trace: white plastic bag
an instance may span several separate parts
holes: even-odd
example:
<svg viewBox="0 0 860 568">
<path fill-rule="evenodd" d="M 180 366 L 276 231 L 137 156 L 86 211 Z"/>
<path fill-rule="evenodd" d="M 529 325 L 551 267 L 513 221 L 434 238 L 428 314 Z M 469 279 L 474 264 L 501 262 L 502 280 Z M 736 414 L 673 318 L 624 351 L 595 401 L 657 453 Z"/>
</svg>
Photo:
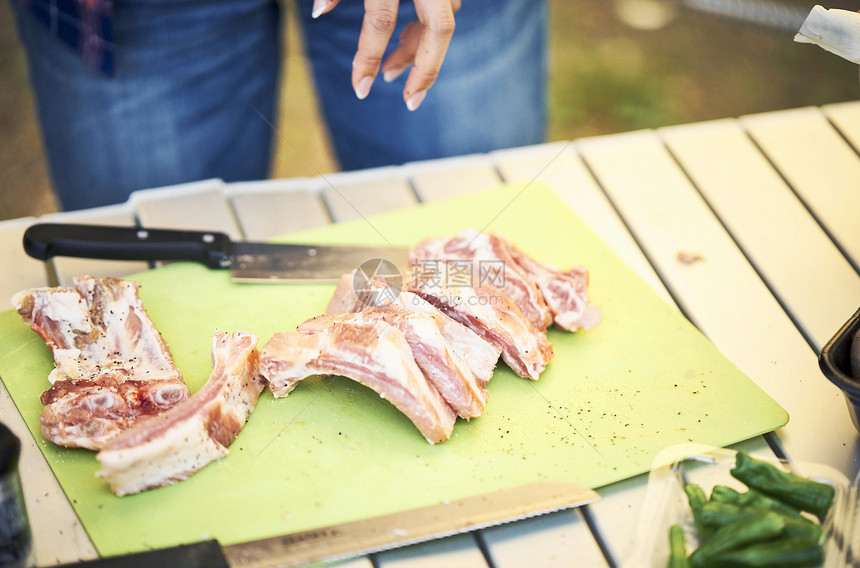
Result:
<svg viewBox="0 0 860 568">
<path fill-rule="evenodd" d="M 826 9 L 816 4 L 793 39 L 797 42 L 814 44 L 851 62 L 860 64 L 860 13 L 838 9 Z"/>
</svg>

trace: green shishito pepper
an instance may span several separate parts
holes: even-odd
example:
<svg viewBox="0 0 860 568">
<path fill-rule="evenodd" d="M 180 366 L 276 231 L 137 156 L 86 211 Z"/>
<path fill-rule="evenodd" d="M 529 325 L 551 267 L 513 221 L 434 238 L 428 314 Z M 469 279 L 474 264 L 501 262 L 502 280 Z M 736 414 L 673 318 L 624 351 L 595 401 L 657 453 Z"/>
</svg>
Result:
<svg viewBox="0 0 860 568">
<path fill-rule="evenodd" d="M 735 504 L 745 507 L 757 508 L 771 510 L 789 516 L 799 516 L 801 510 L 775 498 L 769 496 L 755 489 L 750 489 L 746 492 L 741 494 Z"/>
<path fill-rule="evenodd" d="M 782 533 L 785 526 L 784 517 L 775 512 L 765 512 L 741 519 L 721 527 L 695 551 L 691 555 L 689 559 L 691 567 L 702 568 L 711 566 L 714 559 L 721 554 L 744 547 L 746 545 L 775 538 Z"/>
<path fill-rule="evenodd" d="M 690 566 L 687 558 L 686 549 L 686 543 L 684 531 L 681 525 L 675 524 L 670 527 L 669 534 L 669 539 L 670 555 L 668 564 L 668 568 L 689 568 Z"/>
<path fill-rule="evenodd" d="M 835 492 L 832 486 L 807 479 L 789 472 L 783 471 L 768 463 L 754 459 L 744 452 L 737 452 L 735 467 L 730 471 L 731 475 L 751 488 L 783 502 L 822 517 L 827 513 L 833 503 Z"/>
<path fill-rule="evenodd" d="M 709 536 L 710 532 L 706 526 L 701 520 L 700 515 L 701 510 L 708 501 L 707 497 L 704 491 L 699 485 L 688 483 L 684 485 L 684 491 L 688 499 L 689 504 L 692 511 L 695 524 L 698 531 L 704 537 Z"/>
<path fill-rule="evenodd" d="M 718 555 L 712 559 L 710 566 L 717 568 L 727 567 L 738 568 L 764 568 L 768 567 L 791 568 L 802 568 L 818 566 L 824 562 L 824 555 L 822 547 L 815 541 L 785 538 L 780 538 L 775 540 L 760 543 L 752 544 L 741 549 L 729 551 Z"/>
<path fill-rule="evenodd" d="M 737 503 L 741 496 L 741 493 L 730 487 L 722 485 L 715 485 L 712 489 L 710 500 L 714 502 L 731 503 Z"/>
<path fill-rule="evenodd" d="M 767 511 L 769 509 L 760 509 L 752 507 L 745 507 L 737 504 L 716 502 L 711 500 L 701 508 L 699 515 L 702 524 L 708 527 L 718 528 L 743 519 L 748 518 Z M 787 538 L 816 541 L 821 537 L 823 530 L 820 524 L 799 514 L 787 515 L 775 510 L 775 512 L 783 517 L 785 525 L 782 535 Z"/>
</svg>

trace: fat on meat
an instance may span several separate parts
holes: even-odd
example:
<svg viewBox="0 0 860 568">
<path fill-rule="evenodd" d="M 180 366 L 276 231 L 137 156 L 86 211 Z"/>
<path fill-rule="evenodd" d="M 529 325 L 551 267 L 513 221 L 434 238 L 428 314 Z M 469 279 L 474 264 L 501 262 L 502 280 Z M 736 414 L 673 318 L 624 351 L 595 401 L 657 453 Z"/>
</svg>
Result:
<svg viewBox="0 0 860 568">
<path fill-rule="evenodd" d="M 41 397 L 44 408 L 40 418 L 42 432 L 45 438 L 59 445 L 98 450 L 110 439 L 142 417 L 160 413 L 187 399 L 189 392 L 181 374 L 174 364 L 166 343 L 148 316 L 138 295 L 139 283 L 109 277 L 99 278 L 86 275 L 76 278 L 74 287 L 37 288 L 21 291 L 13 296 L 12 302 L 21 317 L 45 342 L 52 351 L 55 365 L 48 378 L 52 385 Z"/>
<path fill-rule="evenodd" d="M 410 262 L 414 273 L 429 272 L 449 285 L 460 282 L 488 283 L 499 289 L 512 300 L 537 330 L 544 330 L 552 323 L 552 315 L 540 289 L 513 258 L 507 241 L 491 233 L 480 232 L 474 229 L 467 229 L 453 236 L 425 239 L 410 249 Z"/>
<path fill-rule="evenodd" d="M 97 475 L 108 483 L 115 494 L 122 496 L 184 480 L 210 463 L 227 455 L 231 444 L 250 416 L 265 385 L 265 381 L 259 374 L 259 354 L 257 337 L 242 330 L 229 334 L 218 330 L 213 337 L 212 357 L 213 369 L 209 378 L 202 388 L 187 400 L 164 413 L 139 421 L 132 427 L 113 437 L 96 456 L 102 467 Z"/>
<path fill-rule="evenodd" d="M 275 334 L 262 348 L 260 358 L 260 369 L 275 397 L 286 397 L 301 380 L 314 375 L 339 375 L 349 378 L 374 390 L 410 419 L 431 445 L 443 441 L 450 437 L 457 415 L 438 391 L 429 383 L 417 364 L 403 332 L 391 325 L 379 325 L 378 321 L 368 322 L 336 322 L 319 333 L 284 332 Z"/>
<path fill-rule="evenodd" d="M 546 331 L 535 327 L 516 305 L 501 291 L 488 283 L 472 282 L 471 284 L 464 282 L 454 286 L 446 285 L 444 281 L 433 277 L 425 272 L 407 279 L 407 290 L 421 297 L 453 319 L 468 327 L 484 339 L 501 350 L 501 357 L 515 373 L 523 378 L 538 379 L 553 356 L 553 348 L 546 335 Z"/>
<path fill-rule="evenodd" d="M 555 325 L 570 332 L 580 329 L 590 330 L 602 321 L 602 313 L 599 307 L 590 303 L 588 293 L 589 273 L 586 268 L 577 266 L 565 271 L 550 264 L 535 260 L 512 245 L 508 244 L 511 256 L 541 291 L 545 301 L 551 311 Z"/>
<path fill-rule="evenodd" d="M 326 314 L 309 319 L 297 327 L 300 333 L 323 333 L 336 322 L 377 322 L 381 325 L 391 325 L 403 332 L 417 364 L 428 380 L 462 419 L 468 419 L 482 415 L 488 396 L 481 381 L 461 357 L 455 353 L 442 334 L 443 318 L 435 314 L 410 311 L 392 303 L 381 306 L 368 308 L 357 313 L 339 314 Z"/>
<path fill-rule="evenodd" d="M 501 349 L 483 338 L 468 327 L 450 317 L 423 298 L 416 294 L 403 290 L 398 297 L 397 304 L 407 310 L 433 315 L 440 324 L 440 331 L 453 352 L 470 367 L 482 387 L 486 386 L 491 378 L 501 354 Z"/>
<path fill-rule="evenodd" d="M 371 307 L 379 307 L 392 303 L 409 311 L 432 315 L 439 325 L 442 335 L 455 355 L 467 364 L 478 379 L 481 388 L 486 386 L 492 376 L 502 350 L 485 340 L 469 328 L 451 318 L 433 305 L 414 293 L 402 290 L 396 295 L 396 299 L 391 300 L 392 294 L 369 295 L 360 299 L 354 288 L 354 271 L 342 276 L 327 307 L 327 314 L 355 313 Z M 367 288 L 386 288 L 389 284 L 382 280 L 373 279 L 366 283 Z M 376 301 L 368 304 L 368 298 Z"/>
<path fill-rule="evenodd" d="M 589 273 L 585 267 L 575 266 L 567 270 L 561 270 L 550 264 L 537 261 L 516 247 L 505 237 L 496 233 L 467 229 L 451 237 L 425 239 L 412 248 L 411 254 L 414 270 L 419 271 L 424 264 L 447 260 L 472 261 L 471 270 L 475 278 L 489 282 L 507 294 L 539 330 L 553 323 L 558 327 L 567 330 L 590 329 L 600 323 L 602 316 L 600 308 L 591 303 L 588 296 Z"/>
</svg>

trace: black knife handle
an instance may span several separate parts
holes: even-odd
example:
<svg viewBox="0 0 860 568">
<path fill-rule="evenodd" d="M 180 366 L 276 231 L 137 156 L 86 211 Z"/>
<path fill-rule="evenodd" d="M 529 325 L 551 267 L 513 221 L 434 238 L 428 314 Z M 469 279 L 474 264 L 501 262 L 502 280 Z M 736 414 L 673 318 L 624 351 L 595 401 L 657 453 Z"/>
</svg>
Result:
<svg viewBox="0 0 860 568">
<path fill-rule="evenodd" d="M 186 568 L 229 568 L 229 564 L 217 540 L 209 540 L 196 543 L 122 556 L 110 557 L 59 566 L 55 568 Z"/>
<path fill-rule="evenodd" d="M 58 256 L 120 260 L 169 261 L 188 261 L 200 263 L 212 268 L 224 268 L 230 265 L 230 239 L 226 234 L 218 232 L 89 225 L 44 223 L 32 225 L 24 232 L 23 245 L 27 254 L 39 260 L 46 260 Z"/>
</svg>

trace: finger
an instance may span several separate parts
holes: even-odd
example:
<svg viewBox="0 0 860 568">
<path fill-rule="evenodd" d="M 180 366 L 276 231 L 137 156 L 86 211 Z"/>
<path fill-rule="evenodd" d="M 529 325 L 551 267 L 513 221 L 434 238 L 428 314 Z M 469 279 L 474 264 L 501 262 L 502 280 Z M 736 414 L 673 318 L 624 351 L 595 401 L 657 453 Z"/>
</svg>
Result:
<svg viewBox="0 0 860 568">
<path fill-rule="evenodd" d="M 419 39 L 412 68 L 407 79 L 403 94 L 408 108 L 413 111 L 418 108 L 426 95 L 426 91 L 432 86 L 437 77 L 452 37 L 455 25 L 454 18 L 454 9 L 451 0 L 414 0 L 419 19 L 423 25 L 422 35 Z"/>
<path fill-rule="evenodd" d="M 391 53 L 382 66 L 383 77 L 386 82 L 394 81 L 398 77 L 405 71 L 407 67 L 413 63 L 416 54 L 423 30 L 420 21 L 413 21 L 405 26 L 400 35 L 400 42 L 395 50 Z M 452 12 L 456 13 L 460 9 L 461 4 L 460 0 L 451 0 Z"/>
<path fill-rule="evenodd" d="M 312 11 L 312 18 L 316 19 L 323 14 L 330 12 L 339 2 L 341 0 L 314 0 Z"/>
<path fill-rule="evenodd" d="M 396 25 L 399 0 L 365 0 L 365 13 L 359 38 L 358 49 L 353 63 L 352 84 L 358 98 L 363 99 L 368 95 L 374 79 L 379 71 L 383 55 Z"/>
<path fill-rule="evenodd" d="M 413 63 L 423 30 L 422 24 L 418 21 L 413 21 L 406 25 L 400 35 L 400 42 L 385 61 L 382 66 L 383 77 L 386 82 L 390 82 L 394 80 L 403 73 L 407 67 Z"/>
</svg>

